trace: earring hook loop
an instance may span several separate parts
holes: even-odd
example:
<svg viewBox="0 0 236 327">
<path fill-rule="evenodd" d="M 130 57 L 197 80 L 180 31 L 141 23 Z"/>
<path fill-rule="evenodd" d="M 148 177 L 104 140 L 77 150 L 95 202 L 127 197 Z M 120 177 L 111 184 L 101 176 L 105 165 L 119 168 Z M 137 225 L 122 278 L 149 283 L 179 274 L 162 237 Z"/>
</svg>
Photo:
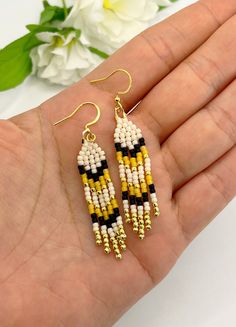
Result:
<svg viewBox="0 0 236 327">
<path fill-rule="evenodd" d="M 127 89 L 126 89 L 123 91 L 119 91 L 118 90 L 117 95 L 122 95 L 127 94 L 130 90 L 132 86 L 132 79 L 131 75 L 127 70 L 120 68 L 119 68 L 115 70 L 111 72 L 111 73 L 104 77 L 98 79 L 92 80 L 90 82 L 91 84 L 104 81 L 108 79 L 116 73 L 118 72 L 122 72 L 126 74 L 128 76 L 129 82 Z"/>
<path fill-rule="evenodd" d="M 71 118 L 85 105 L 93 105 L 95 108 L 97 112 L 97 114 L 95 118 L 91 121 L 86 124 L 83 133 L 83 138 L 88 141 L 91 142 L 95 141 L 96 137 L 97 136 L 93 133 L 91 131 L 89 127 L 95 124 L 100 118 L 100 113 L 101 113 L 100 109 L 98 105 L 92 102 L 84 102 L 75 108 L 75 109 L 72 113 L 58 121 L 53 124 L 55 126 Z"/>
</svg>

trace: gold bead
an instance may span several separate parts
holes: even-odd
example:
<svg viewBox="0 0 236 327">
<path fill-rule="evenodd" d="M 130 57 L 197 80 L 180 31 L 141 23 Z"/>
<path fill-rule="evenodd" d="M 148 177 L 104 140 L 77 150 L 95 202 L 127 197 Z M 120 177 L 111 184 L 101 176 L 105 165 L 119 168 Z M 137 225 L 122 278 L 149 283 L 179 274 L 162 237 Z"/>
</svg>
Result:
<svg viewBox="0 0 236 327">
<path fill-rule="evenodd" d="M 111 251 L 110 247 L 104 247 L 104 250 L 105 254 L 109 254 Z"/>
<path fill-rule="evenodd" d="M 146 237 L 145 236 L 144 234 L 139 234 L 139 239 L 142 240 Z"/>
<path fill-rule="evenodd" d="M 160 211 L 159 207 L 157 203 L 155 203 L 153 204 L 154 208 L 154 214 L 155 216 L 159 216 L 160 215 Z"/>
<path fill-rule="evenodd" d="M 121 253 L 117 253 L 119 254 L 116 254 L 116 259 L 121 260 L 122 258 L 122 257 Z"/>
</svg>

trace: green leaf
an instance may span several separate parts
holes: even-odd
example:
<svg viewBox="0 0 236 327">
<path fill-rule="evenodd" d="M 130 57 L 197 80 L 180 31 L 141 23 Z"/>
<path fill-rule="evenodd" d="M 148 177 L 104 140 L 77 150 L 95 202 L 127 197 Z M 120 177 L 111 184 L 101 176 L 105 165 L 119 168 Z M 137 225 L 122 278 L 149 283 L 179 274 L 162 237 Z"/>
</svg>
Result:
<svg viewBox="0 0 236 327">
<path fill-rule="evenodd" d="M 30 25 L 26 25 L 26 28 L 31 32 L 37 33 L 42 32 L 47 32 L 45 31 L 52 32 L 56 32 L 60 30 L 56 27 L 55 27 L 48 25 L 42 25 L 32 24 L 28 24 Z"/>
<path fill-rule="evenodd" d="M 72 8 L 72 7 L 67 8 L 67 9 L 57 6 L 55 6 L 47 5 L 41 13 L 40 18 L 40 24 L 43 24 L 50 23 L 53 21 L 64 21 L 66 17 Z"/>
<path fill-rule="evenodd" d="M 110 56 L 104 52 L 101 52 L 103 51 L 97 49 L 93 47 L 89 47 L 89 50 L 93 53 L 99 56 L 104 59 L 106 59 Z"/>
<path fill-rule="evenodd" d="M 53 18 L 55 14 L 55 7 L 51 6 L 47 6 L 41 13 L 40 18 L 40 24 L 44 24 L 50 22 Z"/>
<path fill-rule="evenodd" d="M 164 9 L 169 7 L 167 6 L 157 6 L 159 7 L 159 11 Z M 169 1 L 173 3 L 179 1 L 177 0 L 171 0 Z"/>
<path fill-rule="evenodd" d="M 10 88 L 14 87 L 21 83 L 31 72 L 32 68 L 32 64 L 30 56 L 30 50 L 34 47 L 42 43 L 42 42 L 37 39 L 33 33 L 29 33 L 24 36 L 11 43 L 4 48 L 0 50 L 0 91 L 6 90 Z"/>
<path fill-rule="evenodd" d="M 47 0 L 44 0 L 43 3 L 43 7 L 45 8 L 51 5 L 49 3 Z"/>
</svg>

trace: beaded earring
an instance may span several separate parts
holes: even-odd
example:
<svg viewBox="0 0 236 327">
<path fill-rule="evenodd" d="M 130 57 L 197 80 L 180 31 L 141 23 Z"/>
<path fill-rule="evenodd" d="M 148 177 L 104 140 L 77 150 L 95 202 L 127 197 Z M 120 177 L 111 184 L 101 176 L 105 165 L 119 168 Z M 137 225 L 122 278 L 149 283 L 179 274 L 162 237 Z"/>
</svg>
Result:
<svg viewBox="0 0 236 327">
<path fill-rule="evenodd" d="M 68 116 L 54 123 L 54 125 L 61 123 L 75 115 L 84 105 L 93 105 L 97 111 L 97 115 L 94 120 L 86 124 L 82 136 L 82 147 L 77 158 L 78 164 L 78 169 L 82 180 L 85 197 L 92 222 L 95 239 L 97 245 L 103 244 L 105 253 L 107 254 L 111 252 L 110 242 L 117 259 L 122 259 L 121 251 L 126 249 L 125 241 L 126 235 L 123 226 L 122 218 L 120 214 L 114 188 L 109 172 L 105 153 L 95 141 L 97 136 L 93 133 L 92 133 L 89 127 L 97 122 L 100 117 L 100 109 L 94 102 L 85 102 L 80 105 Z"/>
<path fill-rule="evenodd" d="M 151 171 L 151 161 L 146 147 L 144 138 L 140 129 L 132 122 L 128 119 L 121 103 L 120 95 L 124 95 L 130 91 L 132 84 L 132 78 L 129 72 L 123 69 L 117 69 L 107 76 L 102 78 L 91 81 L 90 83 L 95 83 L 107 80 L 110 77 L 117 72 L 123 72 L 128 76 L 129 82 L 128 88 L 124 91 L 119 91 L 115 97 L 115 116 L 117 124 L 114 135 L 114 140 L 116 151 L 116 155 L 119 166 L 119 173 L 121 182 L 123 206 L 127 224 L 128 223 L 132 223 L 133 231 L 138 233 L 140 239 L 145 238 L 145 230 L 151 230 L 151 209 L 149 201 L 149 196 L 153 207 L 155 216 L 159 216 L 160 212 L 154 184 Z"/>
</svg>

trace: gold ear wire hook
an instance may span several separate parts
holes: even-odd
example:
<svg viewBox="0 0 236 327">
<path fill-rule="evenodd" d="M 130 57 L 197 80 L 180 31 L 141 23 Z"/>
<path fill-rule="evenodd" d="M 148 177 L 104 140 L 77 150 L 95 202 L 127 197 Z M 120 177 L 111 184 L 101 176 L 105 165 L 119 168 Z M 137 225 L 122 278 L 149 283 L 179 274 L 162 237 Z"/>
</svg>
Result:
<svg viewBox="0 0 236 327">
<path fill-rule="evenodd" d="M 129 80 L 129 84 L 127 89 L 123 91 L 119 91 L 118 90 L 117 95 L 123 95 L 129 92 L 132 86 L 132 79 L 131 75 L 127 70 L 120 68 L 118 69 L 117 69 L 113 71 L 108 75 L 99 79 L 97 79 L 90 81 L 91 84 L 107 80 L 109 78 L 113 75 L 118 72 L 122 72 L 126 74 L 127 75 Z"/>
<path fill-rule="evenodd" d="M 75 109 L 72 113 L 62 119 L 58 121 L 53 124 L 54 126 L 59 124 L 74 116 L 84 105 L 92 105 L 96 108 L 97 112 L 95 119 L 94 119 L 85 125 L 85 128 L 83 133 L 83 137 L 88 141 L 94 141 L 96 138 L 95 134 L 93 134 L 90 130 L 89 126 L 91 126 L 97 122 L 99 120 L 100 116 L 100 109 L 98 105 L 92 102 L 85 102 L 76 107 Z"/>
<path fill-rule="evenodd" d="M 132 86 L 132 79 L 131 75 L 127 70 L 120 68 L 118 68 L 110 73 L 110 74 L 104 77 L 90 81 L 91 84 L 107 80 L 109 78 L 113 75 L 118 72 L 122 72 L 126 74 L 127 75 L 129 80 L 129 84 L 126 90 L 122 91 L 118 91 L 116 96 L 115 97 L 116 106 L 115 109 L 115 114 L 116 118 L 118 118 L 120 114 L 123 119 L 126 115 L 126 114 L 121 103 L 121 99 L 120 99 L 119 95 L 122 95 L 127 94 L 130 90 Z"/>
</svg>

